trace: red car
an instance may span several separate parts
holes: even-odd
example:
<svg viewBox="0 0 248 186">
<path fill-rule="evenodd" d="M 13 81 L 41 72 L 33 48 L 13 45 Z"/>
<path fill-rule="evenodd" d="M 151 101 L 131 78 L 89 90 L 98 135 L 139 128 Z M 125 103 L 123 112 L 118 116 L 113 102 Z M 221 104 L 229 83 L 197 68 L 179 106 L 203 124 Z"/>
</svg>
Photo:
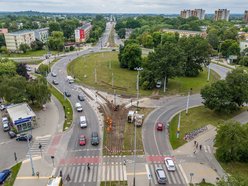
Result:
<svg viewBox="0 0 248 186">
<path fill-rule="evenodd" d="M 79 138 L 79 145 L 81 146 L 86 145 L 86 137 L 84 135 L 80 135 Z"/>
<path fill-rule="evenodd" d="M 157 127 L 156 127 L 158 131 L 163 131 L 164 126 L 163 123 L 159 122 L 157 122 Z"/>
</svg>

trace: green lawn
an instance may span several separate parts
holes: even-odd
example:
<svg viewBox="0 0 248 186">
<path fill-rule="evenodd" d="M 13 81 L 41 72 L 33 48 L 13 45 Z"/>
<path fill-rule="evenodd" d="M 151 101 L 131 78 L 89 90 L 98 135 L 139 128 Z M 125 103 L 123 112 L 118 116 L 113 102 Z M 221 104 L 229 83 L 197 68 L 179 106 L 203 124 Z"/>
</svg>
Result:
<svg viewBox="0 0 248 186">
<path fill-rule="evenodd" d="M 176 134 L 178 122 L 178 115 L 177 115 L 171 120 L 170 125 L 170 141 L 173 148 L 174 149 L 175 149 L 181 146 L 187 142 L 182 138 L 184 137 L 186 133 L 193 131 L 195 129 L 205 126 L 209 124 L 216 126 L 221 123 L 222 123 L 227 120 L 232 118 L 236 115 L 242 112 L 242 110 L 239 111 L 235 113 L 226 115 L 227 114 L 218 114 L 208 109 L 203 106 L 201 106 L 189 109 L 188 115 L 186 115 L 184 110 L 181 114 L 181 116 L 180 135 L 179 139 L 176 138 Z"/>
<path fill-rule="evenodd" d="M 10 177 L 5 181 L 4 186 L 13 186 L 18 173 L 22 163 L 21 161 L 19 164 L 18 162 L 15 166 L 14 165 L 11 169 L 12 172 Z"/>
<path fill-rule="evenodd" d="M 64 99 L 64 95 L 60 93 L 57 89 L 50 85 L 49 88 L 50 92 L 51 90 L 52 95 L 54 95 L 60 102 L 64 108 L 66 118 L 65 119 L 64 126 L 63 124 L 63 129 L 64 131 L 71 126 L 73 117 L 73 110 L 71 105 L 68 99 Z"/>
<path fill-rule="evenodd" d="M 228 164 L 222 163 L 221 162 L 221 166 L 225 169 L 225 171 L 235 177 L 239 177 L 246 178 L 248 180 L 247 176 L 248 174 L 248 163 L 243 163 L 233 162 L 231 163 L 226 163 Z"/>
<path fill-rule="evenodd" d="M 69 74 L 76 77 L 77 82 L 86 85 L 105 91 L 109 93 L 114 93 L 114 88 L 118 94 L 125 95 L 129 95 L 136 96 L 136 85 L 137 71 L 130 71 L 119 67 L 118 56 L 118 52 L 106 52 L 104 53 L 100 53 L 90 54 L 86 56 L 79 57 L 70 63 L 67 68 Z M 166 94 L 184 94 L 188 92 L 191 87 L 194 93 L 199 92 L 201 88 L 205 85 L 216 81 L 220 77 L 215 73 L 211 71 L 210 82 L 207 82 L 207 72 L 203 71 L 197 78 L 190 78 L 182 77 L 169 80 L 168 87 Z M 156 88 L 155 91 L 149 90 L 144 90 L 140 89 L 140 96 L 150 96 L 153 92 L 163 94 L 163 88 L 159 92 Z M 112 73 L 113 75 L 113 88 L 112 85 Z M 96 77 L 95 74 L 95 69 L 96 71 Z"/>
<path fill-rule="evenodd" d="M 13 53 L 9 55 L 7 54 L 1 54 L 0 56 L 3 57 L 33 57 L 42 56 L 46 54 L 47 54 L 47 50 L 40 50 L 34 51 L 30 50 L 30 51 L 25 52 L 27 53 L 19 54 Z M 51 54 L 55 54 L 58 52 L 56 51 L 51 51 L 50 50 Z"/>
<path fill-rule="evenodd" d="M 127 181 L 105 181 L 107 182 L 103 181 L 100 183 L 100 186 L 128 186 L 128 185 Z"/>
</svg>

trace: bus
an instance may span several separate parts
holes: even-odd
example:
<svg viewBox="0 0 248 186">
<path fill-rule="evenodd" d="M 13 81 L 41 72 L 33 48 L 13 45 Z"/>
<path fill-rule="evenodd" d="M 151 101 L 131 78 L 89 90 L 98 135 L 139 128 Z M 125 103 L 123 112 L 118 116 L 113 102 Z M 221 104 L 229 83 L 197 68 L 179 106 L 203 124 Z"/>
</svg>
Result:
<svg viewBox="0 0 248 186">
<path fill-rule="evenodd" d="M 62 177 L 50 177 L 48 181 L 47 186 L 63 186 L 63 184 Z"/>
</svg>

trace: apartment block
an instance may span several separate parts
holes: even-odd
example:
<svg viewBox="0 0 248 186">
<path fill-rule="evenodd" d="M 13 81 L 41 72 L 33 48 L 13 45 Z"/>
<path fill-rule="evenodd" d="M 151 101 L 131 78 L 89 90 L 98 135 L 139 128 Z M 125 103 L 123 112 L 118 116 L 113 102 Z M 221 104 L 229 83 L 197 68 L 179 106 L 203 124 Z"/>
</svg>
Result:
<svg viewBox="0 0 248 186">
<path fill-rule="evenodd" d="M 182 10 L 180 13 L 180 17 L 187 19 L 188 18 L 194 16 L 199 18 L 197 19 L 203 20 L 205 17 L 205 10 L 201 9 L 195 9 L 193 10 Z"/>
<path fill-rule="evenodd" d="M 19 48 L 20 44 L 24 43 L 30 46 L 33 41 L 35 41 L 35 38 L 34 31 L 30 30 L 21 30 L 23 31 L 19 31 L 11 33 L 4 34 L 5 38 L 6 45 L 8 50 L 14 51 L 19 50 Z"/>
<path fill-rule="evenodd" d="M 191 16 L 191 10 L 182 10 L 180 13 L 180 17 L 183 18 L 187 19 L 188 18 Z"/>
<path fill-rule="evenodd" d="M 244 22 L 247 23 L 248 23 L 248 10 L 245 10 L 244 15 Z"/>
<path fill-rule="evenodd" d="M 48 39 L 49 33 L 49 28 L 40 28 L 42 29 L 38 29 L 34 30 L 35 38 L 35 39 L 40 41 L 44 43 L 46 43 Z"/>
<path fill-rule="evenodd" d="M 75 33 L 75 42 L 78 43 L 86 42 L 89 37 L 91 29 L 92 29 L 92 27 L 91 23 L 87 23 L 82 26 L 78 28 L 74 31 Z"/>
<path fill-rule="evenodd" d="M 229 21 L 230 11 L 231 10 L 223 9 L 219 9 L 215 11 L 215 15 L 214 19 L 215 21 L 224 20 Z"/>
</svg>

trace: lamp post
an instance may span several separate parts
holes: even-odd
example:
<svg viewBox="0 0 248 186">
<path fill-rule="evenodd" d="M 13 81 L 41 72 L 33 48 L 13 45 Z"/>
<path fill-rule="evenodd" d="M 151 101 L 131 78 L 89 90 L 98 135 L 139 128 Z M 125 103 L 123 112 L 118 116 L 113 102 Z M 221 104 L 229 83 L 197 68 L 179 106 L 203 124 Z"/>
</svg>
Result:
<svg viewBox="0 0 248 186">
<path fill-rule="evenodd" d="M 190 95 L 192 91 L 192 87 L 188 93 L 186 107 L 186 116 L 188 114 L 189 104 Z"/>
<path fill-rule="evenodd" d="M 138 71 L 136 84 L 137 96 L 137 101 L 139 98 L 139 75 L 141 70 L 142 72 L 143 68 L 139 67 L 137 67 L 134 69 Z"/>
</svg>

